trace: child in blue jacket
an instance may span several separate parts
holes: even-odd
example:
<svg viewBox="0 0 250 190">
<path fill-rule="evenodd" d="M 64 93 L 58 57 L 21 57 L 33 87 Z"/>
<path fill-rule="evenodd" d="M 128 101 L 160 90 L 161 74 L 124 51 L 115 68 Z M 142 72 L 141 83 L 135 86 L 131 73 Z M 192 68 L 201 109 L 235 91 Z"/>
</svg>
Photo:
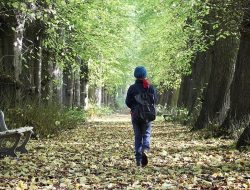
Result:
<svg viewBox="0 0 250 190">
<path fill-rule="evenodd" d="M 155 90 L 149 83 L 146 79 L 147 75 L 147 71 L 146 71 L 145 67 L 141 66 L 137 66 L 134 71 L 134 75 L 136 79 L 135 83 L 129 87 L 126 98 L 126 104 L 131 110 L 131 118 L 134 131 L 135 141 L 135 151 L 136 165 L 139 166 L 146 166 L 148 162 L 147 155 L 144 153 L 150 149 L 150 144 L 151 126 L 152 128 L 151 122 L 143 122 L 136 120 L 136 118 L 134 114 L 135 112 L 135 108 L 137 104 L 135 97 L 136 95 L 145 91 L 146 90 L 154 96 L 154 100 L 156 100 L 156 94 Z"/>
</svg>

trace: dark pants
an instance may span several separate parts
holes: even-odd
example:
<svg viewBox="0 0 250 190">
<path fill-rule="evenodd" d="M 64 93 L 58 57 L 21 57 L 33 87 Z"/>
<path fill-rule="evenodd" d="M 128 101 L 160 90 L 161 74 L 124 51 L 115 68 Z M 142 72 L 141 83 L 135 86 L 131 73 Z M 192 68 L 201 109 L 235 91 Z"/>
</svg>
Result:
<svg viewBox="0 0 250 190">
<path fill-rule="evenodd" d="M 139 164 L 141 163 L 142 156 L 142 152 L 143 152 L 150 149 L 150 144 L 151 126 L 151 122 L 147 123 L 144 123 L 138 122 L 132 119 L 132 123 L 134 131 L 135 141 L 135 153 L 136 163 Z"/>
</svg>

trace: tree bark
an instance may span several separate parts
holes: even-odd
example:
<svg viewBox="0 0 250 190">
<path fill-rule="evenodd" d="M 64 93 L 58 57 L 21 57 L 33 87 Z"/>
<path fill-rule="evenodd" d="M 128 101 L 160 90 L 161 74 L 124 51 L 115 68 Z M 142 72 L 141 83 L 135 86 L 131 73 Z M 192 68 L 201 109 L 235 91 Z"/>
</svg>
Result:
<svg viewBox="0 0 250 190">
<path fill-rule="evenodd" d="M 173 89 L 171 98 L 170 102 L 170 106 L 173 107 L 177 107 L 178 100 L 179 96 L 179 88 L 177 89 Z"/>
<path fill-rule="evenodd" d="M 75 99 L 74 104 L 76 107 L 80 107 L 81 103 L 81 88 L 80 75 L 80 71 L 78 70 L 76 72 L 75 70 L 75 75 L 74 79 L 75 79 L 74 91 L 75 93 L 74 94 L 75 96 L 74 101 Z"/>
<path fill-rule="evenodd" d="M 88 98 L 88 92 L 87 81 L 85 79 L 81 79 L 81 92 L 80 97 L 81 95 L 80 99 L 81 97 L 81 103 L 82 107 L 86 107 Z"/>
<path fill-rule="evenodd" d="M 24 35 L 24 46 L 23 51 L 25 52 L 24 56 L 25 60 L 23 63 L 22 72 L 21 77 L 22 75 L 22 80 L 25 84 L 26 89 L 23 93 L 27 95 L 28 93 L 29 95 L 29 101 L 36 101 L 36 103 L 40 103 L 41 99 L 41 91 L 42 85 L 41 87 L 42 77 L 42 41 L 44 34 L 44 27 L 41 23 L 40 21 L 34 21 L 31 23 L 27 24 L 26 29 Z"/>
<path fill-rule="evenodd" d="M 40 45 L 42 44 L 38 43 L 40 44 L 38 48 L 37 56 L 37 60 L 36 75 L 35 82 L 36 90 L 37 98 L 40 105 L 41 97 L 41 89 L 42 73 L 42 47 Z"/>
<path fill-rule="evenodd" d="M 178 107 L 182 107 L 187 108 L 191 101 L 191 75 L 187 76 L 184 76 L 182 79 L 182 81 L 180 87 L 179 96 L 177 104 Z"/>
<path fill-rule="evenodd" d="M 167 107 L 172 107 L 172 101 L 174 90 L 172 89 L 170 90 L 168 90 L 166 94 L 167 94 L 166 99 L 167 97 L 166 102 Z"/>
<path fill-rule="evenodd" d="M 96 102 L 98 107 L 101 107 L 102 103 L 102 87 L 97 87 L 95 90 Z"/>
<path fill-rule="evenodd" d="M 85 85 L 85 89 L 84 96 L 85 94 L 84 98 L 85 96 L 84 101 L 84 108 L 87 109 L 88 109 L 89 105 L 89 84 L 87 82 L 83 85 Z"/>
<path fill-rule="evenodd" d="M 240 150 L 243 148 L 245 148 L 245 147 L 250 145 L 250 125 L 248 125 L 244 130 L 240 137 L 239 138 L 237 142 L 236 147 L 239 151 Z"/>
<path fill-rule="evenodd" d="M 43 50 L 43 61 L 42 65 L 43 65 L 42 69 L 42 73 L 41 78 L 42 76 L 41 85 L 41 91 L 42 101 L 45 103 L 51 103 L 53 100 L 53 64 L 51 58 L 52 60 L 52 56 L 53 57 L 49 51 Z"/>
<path fill-rule="evenodd" d="M 25 22 L 26 20 L 24 15 L 20 13 L 16 15 L 16 19 L 17 25 L 15 31 L 16 31 L 15 34 L 14 51 L 14 61 L 13 63 L 15 71 L 15 79 L 18 80 L 21 73 L 22 65 L 22 52 L 23 42 L 24 30 Z"/>
<path fill-rule="evenodd" d="M 18 81 L 20 80 L 20 75 L 22 71 L 22 55 L 23 41 L 25 25 L 26 20 L 25 15 L 21 13 L 18 13 L 14 16 L 16 16 L 16 19 L 17 25 L 15 29 L 15 33 L 14 50 L 14 58 L 13 62 L 14 68 L 14 72 L 15 80 Z M 21 98 L 21 93 L 20 89 L 16 89 L 16 98 L 17 102 L 20 102 Z"/>
<path fill-rule="evenodd" d="M 158 92 L 158 97 L 157 97 L 158 99 L 157 104 L 164 106 L 168 106 L 170 105 L 170 101 L 172 90 L 164 90 L 163 92 L 159 93 Z"/>
<path fill-rule="evenodd" d="M 88 67 L 86 63 L 81 62 L 81 66 L 80 68 L 81 72 L 80 76 L 81 84 L 81 92 L 80 96 L 81 102 L 80 102 L 83 108 L 87 107 L 88 101 Z"/>
<path fill-rule="evenodd" d="M 64 88 L 64 101 L 63 99 L 64 105 L 65 105 L 69 107 L 72 107 L 73 106 L 74 94 L 74 74 L 70 66 L 68 65 L 67 65 L 64 70 L 63 78 Z"/>
<path fill-rule="evenodd" d="M 200 109 L 199 107 L 203 100 L 203 91 L 206 87 L 207 84 L 209 80 L 211 69 L 212 62 L 211 55 L 211 47 L 210 47 L 205 51 L 207 52 L 197 52 L 194 62 L 192 64 L 192 71 L 190 85 L 190 101 L 188 101 L 188 105 L 187 105 L 189 113 L 189 115 L 193 115 L 193 117 L 197 117 L 199 115 Z"/>
<path fill-rule="evenodd" d="M 0 106 L 2 109 L 14 106 L 16 105 L 17 86 L 16 84 L 14 68 L 13 61 L 14 63 L 14 49 L 13 45 L 15 40 L 15 32 L 10 28 L 16 26 L 16 21 L 14 16 L 12 17 L 5 17 L 4 15 L 0 15 L 0 21 L 1 25 L 0 34 Z"/>
<path fill-rule="evenodd" d="M 210 123 L 216 124 L 221 124 L 225 118 L 229 105 L 229 88 L 232 80 L 238 48 L 238 40 L 236 36 L 225 34 L 229 32 L 234 34 L 238 32 L 238 28 L 241 17 L 238 9 L 241 7 L 241 1 L 227 1 L 226 5 L 224 1 L 210 0 L 205 2 L 210 6 L 209 14 L 205 16 L 202 28 L 204 34 L 204 38 L 207 44 L 211 44 L 206 52 L 200 54 L 199 60 L 202 62 L 204 56 L 209 64 L 207 65 L 210 72 L 199 72 L 203 74 L 209 73 L 208 85 L 206 81 L 201 82 L 200 84 L 204 84 L 198 92 L 197 98 L 193 98 L 199 101 L 191 106 L 190 113 L 195 108 L 200 105 L 199 100 L 201 103 L 201 107 L 200 112 L 193 129 L 201 129 L 206 127 Z M 214 27 L 214 23 L 218 23 L 218 27 Z M 230 20 L 234 20 L 235 24 L 232 24 Z M 199 95 L 202 91 L 202 96 Z M 203 78 L 206 80 L 207 77 Z"/>
<path fill-rule="evenodd" d="M 219 39 L 221 40 L 215 42 L 213 49 L 212 60 L 212 67 L 209 82 L 207 87 L 204 92 L 204 101 L 202 104 L 202 108 L 199 116 L 193 128 L 194 130 L 199 129 L 205 128 L 209 123 L 221 123 L 224 118 L 220 120 L 219 113 L 224 109 L 223 111 L 226 112 L 225 107 L 225 102 L 228 102 L 227 97 L 228 92 L 229 94 L 229 88 L 233 77 L 234 71 L 235 62 L 238 50 L 238 41 L 236 36 L 229 36 L 224 39 Z"/>
<path fill-rule="evenodd" d="M 250 53 L 249 55 L 250 49 L 250 14 L 249 10 L 250 6 L 250 3 L 248 3 L 245 9 L 244 14 L 243 21 L 241 25 L 241 32 L 240 45 L 236 64 L 235 73 L 231 87 L 231 96 L 230 103 L 231 105 L 227 116 L 221 127 L 225 134 L 229 133 L 230 130 L 238 130 L 239 126 L 248 126 L 244 131 L 240 137 L 237 143 L 237 148 L 240 148 L 242 146 L 250 145 L 249 142 L 250 133 L 249 126 L 250 100 Z"/>
<path fill-rule="evenodd" d="M 63 72 L 61 68 L 57 65 L 55 65 L 54 71 L 53 73 L 54 77 L 52 78 L 54 78 L 56 82 L 55 87 L 56 96 L 55 97 L 55 102 L 59 103 L 57 104 L 61 106 L 63 105 Z"/>
</svg>

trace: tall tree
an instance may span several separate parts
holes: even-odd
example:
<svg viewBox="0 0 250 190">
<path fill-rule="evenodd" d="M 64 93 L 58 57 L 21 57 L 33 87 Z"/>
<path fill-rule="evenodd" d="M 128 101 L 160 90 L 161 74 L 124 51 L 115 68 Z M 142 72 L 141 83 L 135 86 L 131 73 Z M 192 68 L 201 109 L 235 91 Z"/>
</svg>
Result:
<svg viewBox="0 0 250 190">
<path fill-rule="evenodd" d="M 244 10 L 243 22 L 242 20 L 240 31 L 241 35 L 240 40 L 240 44 L 233 81 L 231 86 L 230 101 L 230 108 L 227 116 L 221 127 L 225 134 L 227 134 L 231 131 L 237 130 L 242 126 L 246 128 L 240 137 L 237 144 L 237 148 L 240 148 L 241 146 L 245 146 L 250 144 L 250 133 L 249 126 L 247 127 L 245 126 L 249 125 L 250 101 L 250 69 L 250 53 L 249 55 L 250 47 L 249 43 L 250 39 L 250 11 L 249 13 L 250 5 L 249 0 L 244 7 L 243 12 Z"/>
<path fill-rule="evenodd" d="M 7 6 L 0 5 L 0 11 L 6 14 L 0 14 L 0 21 L 1 25 L 0 34 L 0 106 L 3 108 L 11 106 L 14 106 L 16 102 L 16 94 L 17 88 L 16 83 L 19 82 L 15 80 L 14 72 L 14 68 L 13 64 L 14 60 L 14 50 L 13 45 L 15 40 L 14 35 L 15 37 L 15 32 L 13 29 L 16 25 L 16 20 L 11 9 L 11 7 Z"/>
<path fill-rule="evenodd" d="M 213 24 L 217 23 L 218 27 L 215 31 L 215 41 L 212 47 L 212 54 L 211 58 L 212 64 L 210 76 L 208 84 L 204 92 L 202 106 L 201 111 L 195 124 L 193 128 L 195 130 L 204 128 L 211 123 L 217 123 L 221 124 L 225 118 L 226 112 L 230 106 L 228 106 L 229 100 L 229 90 L 233 76 L 234 72 L 234 67 L 236 60 L 238 49 L 238 36 L 234 34 L 238 32 L 238 24 L 240 20 L 240 15 L 237 11 L 233 17 L 229 15 L 234 13 L 235 7 L 239 7 L 237 3 L 229 1 L 228 0 L 225 8 L 221 9 L 221 4 L 217 1 L 211 1 L 211 11 L 215 11 L 210 15 L 214 16 L 211 19 L 216 21 L 211 23 Z M 236 24 L 232 24 L 229 19 L 234 19 Z"/>
<path fill-rule="evenodd" d="M 205 89 L 207 84 L 209 80 L 211 69 L 212 62 L 211 58 L 212 56 L 211 51 L 212 47 L 208 47 L 205 52 L 197 52 L 195 58 L 195 59 L 191 64 L 191 70 L 192 72 L 190 82 L 189 97 L 189 101 L 187 107 L 189 111 L 189 115 L 193 115 L 193 117 L 197 117 L 200 111 L 199 107 L 203 100 L 203 97 L 202 97 L 204 89 Z M 206 29 L 205 33 L 212 30 Z"/>
</svg>

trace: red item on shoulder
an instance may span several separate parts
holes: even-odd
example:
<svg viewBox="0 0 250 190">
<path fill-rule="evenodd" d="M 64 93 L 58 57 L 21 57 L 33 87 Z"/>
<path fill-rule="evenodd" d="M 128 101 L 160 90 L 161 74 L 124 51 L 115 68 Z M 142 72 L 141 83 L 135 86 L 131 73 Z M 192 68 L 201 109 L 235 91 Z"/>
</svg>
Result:
<svg viewBox="0 0 250 190">
<path fill-rule="evenodd" d="M 146 88 L 144 89 L 149 88 L 149 81 L 145 79 L 141 80 L 143 81 L 143 88 Z"/>
</svg>

